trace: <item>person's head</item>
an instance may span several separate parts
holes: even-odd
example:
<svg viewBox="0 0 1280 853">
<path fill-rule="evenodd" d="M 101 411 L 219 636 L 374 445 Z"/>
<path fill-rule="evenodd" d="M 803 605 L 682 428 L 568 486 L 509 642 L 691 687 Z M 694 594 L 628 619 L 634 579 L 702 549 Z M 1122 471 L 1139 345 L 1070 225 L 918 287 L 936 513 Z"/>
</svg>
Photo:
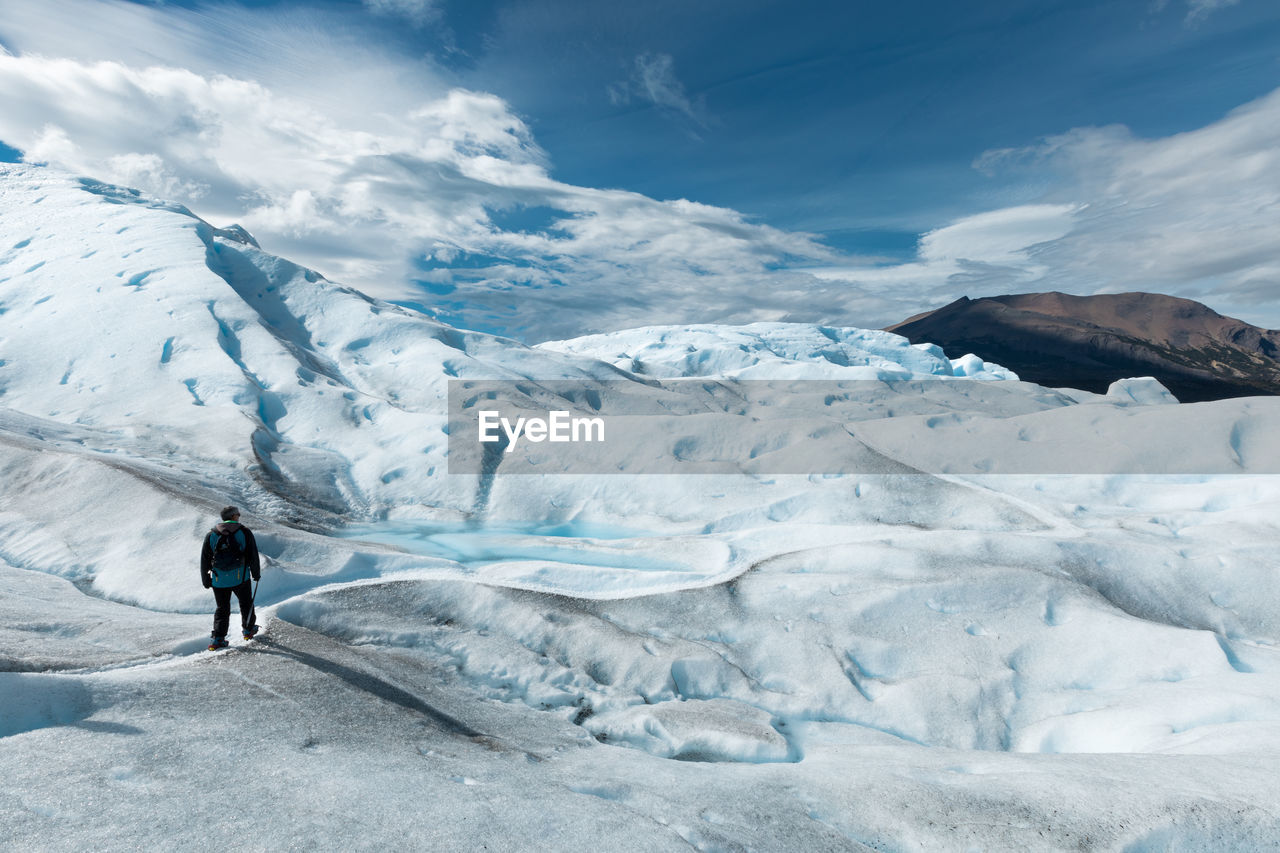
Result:
<svg viewBox="0 0 1280 853">
<path fill-rule="evenodd" d="M 221 510 L 221 519 L 224 521 L 238 521 L 240 517 L 240 510 L 235 506 L 227 506 Z"/>
</svg>

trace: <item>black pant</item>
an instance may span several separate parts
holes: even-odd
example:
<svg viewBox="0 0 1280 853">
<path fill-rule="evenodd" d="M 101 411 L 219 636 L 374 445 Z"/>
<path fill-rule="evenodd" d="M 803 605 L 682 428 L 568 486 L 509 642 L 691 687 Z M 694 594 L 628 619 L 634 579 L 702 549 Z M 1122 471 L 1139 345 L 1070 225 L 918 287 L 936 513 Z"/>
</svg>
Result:
<svg viewBox="0 0 1280 853">
<path fill-rule="evenodd" d="M 212 636 L 217 637 L 225 637 L 228 629 L 229 621 L 231 595 L 234 593 L 239 603 L 242 627 L 245 631 L 251 629 L 256 621 L 252 600 L 252 585 L 250 579 L 237 586 L 224 588 L 213 587 L 216 604 Z"/>
</svg>

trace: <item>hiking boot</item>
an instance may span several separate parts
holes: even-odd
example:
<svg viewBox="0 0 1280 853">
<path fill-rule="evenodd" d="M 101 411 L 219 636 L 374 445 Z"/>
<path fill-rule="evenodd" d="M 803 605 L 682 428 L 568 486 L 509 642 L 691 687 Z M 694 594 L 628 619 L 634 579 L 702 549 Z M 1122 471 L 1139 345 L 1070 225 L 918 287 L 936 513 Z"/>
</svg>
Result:
<svg viewBox="0 0 1280 853">
<path fill-rule="evenodd" d="M 213 637 L 211 642 L 208 647 L 208 650 L 215 651 L 229 647 L 229 643 L 225 637 Z"/>
<path fill-rule="evenodd" d="M 261 628 L 256 625 L 243 629 L 243 640 L 250 640 L 254 638 Z"/>
</svg>

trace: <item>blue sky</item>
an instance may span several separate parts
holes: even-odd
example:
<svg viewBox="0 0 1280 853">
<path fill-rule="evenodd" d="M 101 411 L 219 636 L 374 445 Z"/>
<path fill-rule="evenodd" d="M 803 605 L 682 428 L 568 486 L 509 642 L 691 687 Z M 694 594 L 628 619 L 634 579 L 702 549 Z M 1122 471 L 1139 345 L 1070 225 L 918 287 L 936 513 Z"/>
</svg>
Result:
<svg viewBox="0 0 1280 853">
<path fill-rule="evenodd" d="M 784 320 L 875 326 L 968 295 L 1051 289 L 1082 293 L 1148 289 L 1188 296 L 1263 325 L 1280 326 L 1277 171 L 1280 64 L 1280 6 L 1269 0 L 906 2 L 569 2 L 565 0 L 357 0 L 339 3 L 8 0 L 0 25 L 0 95 L 7 97 L 0 135 L 10 153 L 176 198 L 217 223 L 243 220 L 265 246 L 383 296 L 426 305 L 453 322 L 533 339 L 661 322 Z"/>
<path fill-rule="evenodd" d="M 478 4 L 487 11 L 455 20 L 449 11 L 474 4 L 445 4 L 441 27 L 453 23 L 468 53 L 450 63 L 463 83 L 502 94 L 529 122 L 561 180 L 592 186 L 621 186 L 660 198 L 684 197 L 750 212 L 778 226 L 822 233 L 829 243 L 853 250 L 909 250 L 920 233 L 970 211 L 1035 197 L 1037 189 L 995 183 L 971 167 L 984 150 L 1019 146 L 1077 126 L 1122 123 L 1140 136 L 1164 136 L 1207 124 L 1280 84 L 1280 8 L 1265 2 L 1243 3 L 1188 22 L 1186 5 L 1143 2 L 1010 2 L 957 4 L 943 0 L 900 3 L 796 2 L 537 3 L 499 14 L 499 4 Z M 636 74 L 638 56 L 670 56 L 673 75 L 695 110 L 693 116 L 638 95 L 618 104 L 608 90 Z"/>
</svg>

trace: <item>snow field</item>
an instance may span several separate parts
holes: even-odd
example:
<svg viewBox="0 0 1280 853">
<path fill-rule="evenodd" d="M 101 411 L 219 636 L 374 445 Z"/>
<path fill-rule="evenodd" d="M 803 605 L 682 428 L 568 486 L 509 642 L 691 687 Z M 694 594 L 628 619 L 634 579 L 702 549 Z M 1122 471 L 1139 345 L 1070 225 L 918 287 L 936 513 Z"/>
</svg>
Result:
<svg viewBox="0 0 1280 853">
<path fill-rule="evenodd" d="M 1055 532 L 1007 533 L 996 540 L 983 531 L 815 527 L 791 527 L 810 541 L 810 547 L 756 561 L 751 570 L 727 586 L 590 603 L 573 596 L 597 618 L 547 622 L 547 600 L 427 584 L 419 598 L 366 606 L 351 624 L 348 600 L 335 612 L 315 604 L 282 604 L 285 619 L 346 638 L 434 654 L 498 698 L 592 713 L 589 729 L 611 742 L 642 743 L 635 720 L 667 703 L 698 700 L 739 702 L 746 719 L 763 709 L 775 720 L 850 723 L 912 743 L 970 749 L 1069 752 L 1176 751 L 1195 727 L 1228 749 L 1230 723 L 1251 719 L 1268 727 L 1278 719 L 1275 651 L 1267 638 L 1228 638 L 1212 631 L 1162 623 L 1134 617 L 1070 574 L 1079 546 Z M 1143 566 L 1126 553 L 1128 572 L 1157 575 L 1169 567 L 1159 562 Z M 695 656 L 661 649 L 675 638 L 703 646 Z M 720 748 L 721 760 L 754 760 L 756 745 L 736 751 Z M 661 754 L 679 750 L 657 736 L 651 747 Z M 1258 745 L 1245 737 L 1232 748 L 1245 753 Z M 378 621 L 408 607 L 409 614 L 383 626 Z M 423 632 L 408 626 L 422 619 L 437 623 Z M 626 708 L 613 731 L 608 715 Z M 461 629 L 477 635 L 459 643 Z"/>
<path fill-rule="evenodd" d="M 1174 406 L 1150 383 L 1126 383 L 1106 397 L 1042 390 L 970 357 L 954 360 L 882 332 L 777 324 L 644 330 L 532 347 L 455 329 L 333 284 L 179 208 L 34 167 L 0 166 L 0 689 L 3 839 L 14 846 L 67 850 L 210 845 L 315 846 L 679 849 L 1266 849 L 1280 836 L 1274 815 L 1280 704 L 1274 562 L 1280 489 L 1274 470 L 1278 411 L 1266 399 Z M 922 396 L 834 399 L 796 387 L 769 401 L 795 422 L 765 439 L 726 428 L 682 449 L 691 460 L 790 452 L 808 431 L 846 428 L 885 455 L 883 471 L 852 475 L 639 475 L 643 460 L 670 457 L 673 437 L 655 433 L 637 447 L 635 467 L 611 476 L 476 477 L 445 474 L 447 380 L 520 379 L 530 402 L 557 399 L 553 383 L 572 378 L 603 397 L 647 377 L 799 379 L 961 377 Z M 259 598 L 266 639 L 217 655 L 203 652 L 212 602 L 196 580 L 198 541 L 226 502 L 240 504 L 266 558 Z M 249 807 L 235 823 L 208 787 L 244 780 Z M 1050 475 L 1135 462 L 1182 476 Z M 675 393 L 645 386 L 661 403 L 683 404 Z M 990 463 L 947 468 L 958 456 Z"/>
</svg>

